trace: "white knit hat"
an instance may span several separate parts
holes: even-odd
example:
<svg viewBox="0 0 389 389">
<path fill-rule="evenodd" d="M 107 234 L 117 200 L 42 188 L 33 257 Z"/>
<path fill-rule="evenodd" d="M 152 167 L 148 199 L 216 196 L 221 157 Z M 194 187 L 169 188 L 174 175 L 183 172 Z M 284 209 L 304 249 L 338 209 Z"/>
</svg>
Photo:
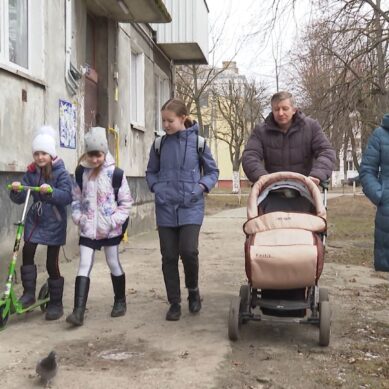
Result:
<svg viewBox="0 0 389 389">
<path fill-rule="evenodd" d="M 34 138 L 32 142 L 32 153 L 39 152 L 39 151 L 44 152 L 48 154 L 53 158 L 57 157 L 56 148 L 56 133 L 54 129 L 50 126 L 45 125 L 39 128 L 34 135 Z"/>
<path fill-rule="evenodd" d="M 89 131 L 85 134 L 85 148 L 86 152 L 99 151 L 100 151 L 106 154 L 108 153 L 108 144 L 106 136 L 106 132 L 105 128 L 101 127 L 91 127 Z"/>
</svg>

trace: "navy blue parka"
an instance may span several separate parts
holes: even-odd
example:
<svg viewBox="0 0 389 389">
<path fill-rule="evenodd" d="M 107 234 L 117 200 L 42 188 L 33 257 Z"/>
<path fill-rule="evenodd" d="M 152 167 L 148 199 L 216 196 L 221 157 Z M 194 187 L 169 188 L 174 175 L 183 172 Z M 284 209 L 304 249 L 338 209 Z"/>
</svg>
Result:
<svg viewBox="0 0 389 389">
<path fill-rule="evenodd" d="M 157 225 L 161 227 L 177 227 L 190 224 L 201 225 L 204 217 L 204 192 L 200 184 L 204 186 L 207 193 L 214 187 L 218 179 L 219 171 L 207 145 L 205 147 L 204 152 L 200 155 L 197 150 L 198 132 L 198 126 L 196 122 L 192 127 L 164 137 L 160 150 L 159 156 L 152 145 L 146 173 L 146 178 L 149 188 L 155 195 Z"/>
<path fill-rule="evenodd" d="M 368 144 L 363 155 L 360 170 L 360 177 L 364 193 L 377 207 L 375 222 L 374 266 L 376 270 L 389 272 L 389 176 L 389 114 L 385 114 L 381 126 L 375 129 L 368 140 Z"/>
<path fill-rule="evenodd" d="M 72 202 L 72 183 L 69 175 L 62 160 L 57 157 L 52 164 L 52 179 L 45 180 L 41 169 L 33 163 L 28 168 L 21 181 L 21 185 L 34 186 L 40 186 L 43 184 L 49 184 L 53 189 L 52 194 L 43 194 L 36 192 L 32 192 L 33 203 L 28 212 L 26 217 L 24 235 L 24 240 L 33 243 L 52 246 L 59 245 L 64 245 L 66 241 L 67 215 L 66 206 Z M 18 192 L 11 191 L 10 196 L 11 200 L 18 204 L 24 203 L 26 196 L 26 191 Z"/>
</svg>

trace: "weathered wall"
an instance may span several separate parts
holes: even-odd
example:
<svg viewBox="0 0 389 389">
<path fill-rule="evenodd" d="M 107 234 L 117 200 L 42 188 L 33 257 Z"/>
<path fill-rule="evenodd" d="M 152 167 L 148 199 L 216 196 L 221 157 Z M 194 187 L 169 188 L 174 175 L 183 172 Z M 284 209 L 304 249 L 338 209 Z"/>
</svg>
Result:
<svg viewBox="0 0 389 389">
<path fill-rule="evenodd" d="M 19 219 L 23 207 L 11 203 L 5 185 L 15 180 L 20 180 L 28 164 L 32 161 L 31 144 L 34 130 L 42 124 L 49 124 L 59 130 L 59 100 L 65 100 L 73 104 L 77 110 L 77 130 L 76 149 L 62 148 L 57 143 L 57 153 L 63 159 L 68 170 L 73 173 L 79 157 L 83 152 L 84 120 L 84 76 L 79 82 L 79 87 L 75 96 L 70 94 L 65 82 L 65 0 L 43 2 L 43 41 L 41 77 L 34 77 L 23 74 L 0 64 L 0 83 L 1 87 L 0 100 L 0 221 L 0 280 L 4 280 L 15 237 L 16 229 L 13 223 Z M 153 195 L 149 192 L 144 178 L 150 148 L 154 138 L 155 102 L 154 75 L 156 71 L 165 73 L 171 79 L 169 60 L 162 56 L 155 56 L 155 47 L 147 37 L 151 35 L 146 25 L 142 33 L 131 25 L 119 25 L 103 18 L 97 18 L 98 23 L 96 56 L 99 69 L 99 91 L 100 121 L 102 125 L 118 129 L 119 137 L 119 166 L 125 170 L 134 200 L 128 234 L 135 234 L 155 227 Z M 141 129 L 131 127 L 129 114 L 130 104 L 130 62 L 131 48 L 135 46 L 144 53 L 145 79 L 145 126 Z M 81 72 L 85 67 L 87 9 L 84 1 L 72 1 L 72 43 L 71 62 Z M 73 224 L 69 215 L 67 244 L 64 249 L 68 257 L 78 253 L 77 229 Z M 38 249 L 37 258 L 40 269 L 44 269 L 45 253 Z M 109 134 L 110 151 L 114 154 L 115 146 L 114 137 Z M 114 72 L 118 73 L 118 95 L 115 94 Z M 27 97 L 27 101 L 22 101 L 22 91 Z M 20 258 L 17 267 L 22 263 Z"/>
</svg>

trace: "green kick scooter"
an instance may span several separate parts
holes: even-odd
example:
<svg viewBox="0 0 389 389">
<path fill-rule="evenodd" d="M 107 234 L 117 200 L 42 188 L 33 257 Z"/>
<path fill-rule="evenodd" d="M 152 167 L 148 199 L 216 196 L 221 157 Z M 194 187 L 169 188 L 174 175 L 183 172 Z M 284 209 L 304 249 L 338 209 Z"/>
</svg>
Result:
<svg viewBox="0 0 389 389">
<path fill-rule="evenodd" d="M 45 312 L 49 299 L 49 292 L 47 282 L 42 286 L 38 295 L 38 300 L 32 305 L 24 309 L 18 301 L 13 288 L 16 263 L 19 251 L 20 244 L 24 229 L 24 224 L 31 192 L 40 192 L 40 187 L 20 186 L 18 190 L 23 190 L 27 192 L 21 219 L 17 224 L 17 229 L 12 258 L 9 267 L 7 280 L 4 293 L 0 301 L 0 331 L 5 329 L 9 316 L 15 313 L 20 314 L 32 311 L 39 306 L 43 313 Z M 12 189 L 12 185 L 7 185 L 7 189 Z M 52 193 L 52 188 L 49 189 L 48 193 Z"/>
</svg>

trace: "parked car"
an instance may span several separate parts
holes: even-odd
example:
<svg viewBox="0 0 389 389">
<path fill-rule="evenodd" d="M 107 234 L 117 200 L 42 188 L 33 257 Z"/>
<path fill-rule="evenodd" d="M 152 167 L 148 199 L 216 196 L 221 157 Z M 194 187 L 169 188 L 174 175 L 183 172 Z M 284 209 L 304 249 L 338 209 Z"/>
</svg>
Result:
<svg viewBox="0 0 389 389">
<path fill-rule="evenodd" d="M 351 177 L 347 179 L 347 185 L 353 186 L 354 183 L 354 181 L 356 186 L 360 186 L 361 184 L 360 178 L 358 174 L 357 176 Z"/>
</svg>

